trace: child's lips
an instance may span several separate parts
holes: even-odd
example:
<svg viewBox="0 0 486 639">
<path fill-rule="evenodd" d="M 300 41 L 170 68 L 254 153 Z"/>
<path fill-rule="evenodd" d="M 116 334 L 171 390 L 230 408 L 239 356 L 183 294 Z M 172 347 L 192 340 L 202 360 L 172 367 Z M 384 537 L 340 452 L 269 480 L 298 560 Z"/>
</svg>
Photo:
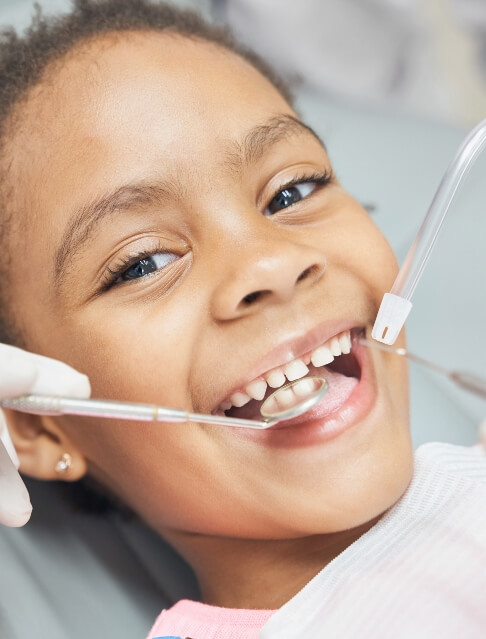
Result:
<svg viewBox="0 0 486 639">
<path fill-rule="evenodd" d="M 284 366 L 290 362 L 299 358 L 329 341 L 334 337 L 346 331 L 352 331 L 353 334 L 363 329 L 364 323 L 357 320 L 341 320 L 324 321 L 303 335 L 282 341 L 278 347 L 274 348 L 261 359 L 258 364 L 252 367 L 246 376 L 226 390 L 224 394 L 220 396 L 218 403 L 213 406 L 212 413 L 216 413 L 223 402 L 237 390 L 246 386 L 250 381 L 263 375 L 271 369 Z"/>
<path fill-rule="evenodd" d="M 334 395 L 327 395 L 311 410 L 297 418 L 279 423 L 275 426 L 265 430 L 234 429 L 234 436 L 271 446 L 282 447 L 298 447 L 319 444 L 334 439 L 349 428 L 361 422 L 371 411 L 377 400 L 377 386 L 368 350 L 355 340 L 353 351 L 361 368 L 361 376 L 359 380 L 350 378 L 349 386 L 344 387 Z M 326 406 L 326 398 L 330 404 Z"/>
</svg>

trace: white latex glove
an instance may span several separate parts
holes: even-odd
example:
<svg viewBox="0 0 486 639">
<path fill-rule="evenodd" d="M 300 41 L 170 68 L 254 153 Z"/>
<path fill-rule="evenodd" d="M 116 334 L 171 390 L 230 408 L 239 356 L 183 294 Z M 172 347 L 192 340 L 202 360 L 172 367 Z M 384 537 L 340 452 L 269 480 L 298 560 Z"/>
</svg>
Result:
<svg viewBox="0 0 486 639">
<path fill-rule="evenodd" d="M 20 349 L 0 344 L 0 399 L 31 393 L 52 394 L 83 398 L 90 397 L 90 386 L 88 378 L 61 362 L 26 352 Z M 17 471 L 19 461 L 11 441 L 3 414 L 0 409 L 0 523 L 9 526 L 22 526 L 29 520 L 32 508 L 27 490 Z"/>
</svg>

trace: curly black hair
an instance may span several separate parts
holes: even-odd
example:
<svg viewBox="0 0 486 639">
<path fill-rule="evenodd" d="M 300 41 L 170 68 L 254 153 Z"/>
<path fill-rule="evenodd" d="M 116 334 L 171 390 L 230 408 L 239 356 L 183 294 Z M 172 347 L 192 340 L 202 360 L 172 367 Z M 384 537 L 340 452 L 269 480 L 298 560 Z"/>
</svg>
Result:
<svg viewBox="0 0 486 639">
<path fill-rule="evenodd" d="M 5 28 L 0 31 L 0 160 L 7 134 L 15 127 L 11 117 L 18 105 L 28 98 L 30 91 L 42 82 L 43 76 L 51 63 L 61 60 L 81 42 L 108 33 L 128 31 L 153 31 L 177 34 L 193 39 L 200 39 L 214 43 L 244 58 L 270 80 L 287 101 L 291 102 L 291 95 L 285 84 L 259 56 L 235 42 L 227 30 L 208 24 L 195 12 L 174 7 L 167 3 L 148 0 L 73 0 L 72 10 L 67 14 L 54 17 L 45 17 L 37 4 L 33 23 L 22 36 L 12 28 Z M 12 293 L 8 286 L 8 272 L 9 252 L 6 242 L 13 213 L 8 195 L 11 188 L 0 163 L 0 342 L 24 346 L 21 334 L 9 309 Z"/>
</svg>

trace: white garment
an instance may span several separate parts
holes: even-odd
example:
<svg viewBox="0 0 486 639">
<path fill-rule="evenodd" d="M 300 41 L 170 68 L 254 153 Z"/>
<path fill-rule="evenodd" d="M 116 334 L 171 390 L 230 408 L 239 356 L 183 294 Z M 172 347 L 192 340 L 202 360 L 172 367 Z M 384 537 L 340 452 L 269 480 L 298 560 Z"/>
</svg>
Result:
<svg viewBox="0 0 486 639">
<path fill-rule="evenodd" d="M 360 538 L 325 568 L 267 622 L 260 634 L 260 639 L 345 639 L 352 638 L 367 639 L 484 639 L 486 635 L 486 452 L 479 446 L 469 448 L 433 443 L 421 446 L 416 453 L 416 468 L 410 487 L 400 501 L 367 533 Z"/>
</svg>

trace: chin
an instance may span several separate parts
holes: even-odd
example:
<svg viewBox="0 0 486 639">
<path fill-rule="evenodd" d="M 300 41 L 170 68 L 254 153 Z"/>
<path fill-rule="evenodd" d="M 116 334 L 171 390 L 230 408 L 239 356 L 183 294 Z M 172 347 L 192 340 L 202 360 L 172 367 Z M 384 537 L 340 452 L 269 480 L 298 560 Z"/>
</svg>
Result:
<svg viewBox="0 0 486 639">
<path fill-rule="evenodd" d="M 397 503 L 407 490 L 413 475 L 413 451 L 409 437 L 404 437 L 400 444 L 400 455 L 394 450 L 392 455 L 386 456 L 386 452 L 376 451 L 357 463 L 351 477 L 347 477 L 339 483 L 334 490 L 330 491 L 329 486 L 315 495 L 310 508 L 309 517 L 314 522 L 308 521 L 308 534 L 331 533 L 352 529 L 363 525 L 380 517 Z M 316 504 L 319 500 L 319 493 L 323 495 L 322 508 L 316 511 Z M 300 526 L 306 518 L 305 515 L 300 518 Z"/>
<path fill-rule="evenodd" d="M 335 448 L 335 456 L 331 468 L 329 456 L 313 460 L 304 472 L 296 466 L 287 476 L 282 487 L 282 498 L 278 505 L 279 514 L 274 520 L 275 526 L 269 526 L 268 520 L 260 532 L 266 537 L 299 537 L 340 532 L 358 527 L 377 519 L 397 503 L 407 490 L 413 475 L 413 450 L 411 440 L 406 424 L 394 428 L 390 427 L 384 432 L 375 425 L 366 424 L 358 441 L 354 440 L 346 450 Z M 366 436 L 371 429 L 373 436 Z"/>
</svg>

